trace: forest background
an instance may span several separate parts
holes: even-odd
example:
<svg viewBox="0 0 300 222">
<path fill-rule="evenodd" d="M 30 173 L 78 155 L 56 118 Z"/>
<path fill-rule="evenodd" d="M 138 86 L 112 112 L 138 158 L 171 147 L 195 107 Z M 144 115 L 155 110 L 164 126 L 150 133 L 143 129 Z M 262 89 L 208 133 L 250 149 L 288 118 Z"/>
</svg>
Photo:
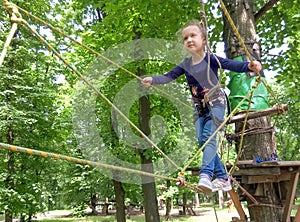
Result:
<svg viewBox="0 0 300 222">
<path fill-rule="evenodd" d="M 82 149 L 82 144 L 94 144 L 97 139 L 91 138 L 83 142 L 78 137 L 88 132 L 78 133 L 73 121 L 79 116 L 84 120 L 93 112 L 97 112 L 95 120 L 98 134 L 102 136 L 99 146 L 104 147 L 119 159 L 136 164 L 140 163 L 139 155 L 126 142 L 126 135 L 130 129 L 125 127 L 116 132 L 112 129 L 111 107 L 102 99 L 97 97 L 94 110 L 85 107 L 91 108 L 88 97 L 78 97 L 82 84 L 81 79 L 54 56 L 24 25 L 19 25 L 19 29 L 12 42 L 0 71 L 1 78 L 0 85 L 0 128 L 1 142 L 81 158 L 87 158 Z M 111 52 L 116 56 L 113 47 L 123 46 L 137 38 L 144 39 L 157 39 L 168 42 L 180 42 L 176 34 L 182 25 L 192 19 L 198 19 L 201 6 L 198 1 L 127 0 L 123 1 L 75 1 L 42 0 L 30 1 L 19 0 L 14 3 L 82 42 L 101 54 Z M 113 179 L 93 167 L 0 150 L 0 211 L 23 217 L 53 209 L 71 208 L 80 213 L 95 194 L 101 200 L 114 199 Z M 276 144 L 280 160 L 299 160 L 299 122 L 299 110 L 300 106 L 299 93 L 299 64 L 300 41 L 298 0 L 281 1 L 256 22 L 257 32 L 262 48 L 262 61 L 266 75 L 273 74 L 268 80 L 280 103 L 289 105 L 289 111 L 276 119 Z M 86 74 L 94 67 L 96 56 L 27 16 L 22 14 L 31 27 L 41 33 L 53 47 L 81 72 Z M 179 144 L 186 143 L 188 138 L 182 137 L 179 125 L 180 113 L 173 115 L 170 111 L 175 107 L 164 98 L 153 95 L 151 99 L 151 114 L 158 115 L 167 122 L 153 131 L 153 135 L 160 135 L 162 128 L 165 133 L 158 145 L 167 153 L 176 153 L 175 147 Z M 92 83 L 101 86 L 101 91 L 111 102 L 134 78 L 118 68 L 111 73 L 105 69 L 104 75 L 96 79 L 91 78 Z M 133 61 L 123 64 L 127 54 L 125 49 L 122 54 L 117 51 L 118 61 L 133 73 L 138 73 L 141 67 L 147 71 L 143 74 L 157 74 L 167 72 L 175 64 L 160 58 L 148 58 L 142 61 Z M 219 53 L 223 27 L 222 13 L 217 3 L 209 2 L 206 7 L 209 30 L 209 38 L 212 50 Z M 140 184 L 123 183 L 127 201 L 138 204 L 143 200 Z M 1 50 L 11 27 L 9 15 L 5 9 L 0 11 L 0 45 Z M 138 105 L 136 101 L 130 108 L 129 119 L 138 125 Z M 172 185 L 170 195 L 174 197 L 181 195 L 181 190 Z M 157 160 L 162 157 L 150 149 L 146 154 Z M 180 79 L 177 86 L 185 92 L 184 79 Z M 260 8 L 267 1 L 255 0 L 256 8 Z M 79 111 L 73 111 L 76 104 L 81 104 Z M 199 166 L 199 159 L 195 159 L 193 166 Z M 157 184 L 164 185 L 166 181 L 158 180 Z M 270 98 L 270 105 L 277 103 Z M 197 177 L 189 179 L 196 183 Z M 235 155 L 231 153 L 229 158 L 234 159 Z M 161 122 L 159 116 L 156 125 Z M 84 121 L 77 124 L 85 125 Z"/>
</svg>

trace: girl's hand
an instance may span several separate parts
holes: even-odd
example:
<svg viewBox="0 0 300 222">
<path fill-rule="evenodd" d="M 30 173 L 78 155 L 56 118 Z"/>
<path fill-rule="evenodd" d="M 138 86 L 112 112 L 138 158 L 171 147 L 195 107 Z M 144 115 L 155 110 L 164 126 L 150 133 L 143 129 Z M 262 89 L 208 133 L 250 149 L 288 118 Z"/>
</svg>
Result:
<svg viewBox="0 0 300 222">
<path fill-rule="evenodd" d="M 146 78 L 142 79 L 141 83 L 144 85 L 142 86 L 149 87 L 152 85 L 152 77 L 144 77 Z"/>
<path fill-rule="evenodd" d="M 261 63 L 257 61 L 252 61 L 254 62 L 250 62 L 248 66 L 249 70 L 253 71 L 253 72 L 257 73 L 261 71 L 262 67 Z"/>
</svg>

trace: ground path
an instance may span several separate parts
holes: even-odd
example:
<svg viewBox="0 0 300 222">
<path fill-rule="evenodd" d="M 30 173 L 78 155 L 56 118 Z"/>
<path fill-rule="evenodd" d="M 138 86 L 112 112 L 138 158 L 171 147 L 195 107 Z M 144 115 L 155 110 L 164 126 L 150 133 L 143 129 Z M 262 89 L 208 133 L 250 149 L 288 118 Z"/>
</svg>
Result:
<svg viewBox="0 0 300 222">
<path fill-rule="evenodd" d="M 206 207 L 204 208 L 194 208 L 194 210 L 197 215 L 198 216 L 191 216 L 189 220 L 190 222 L 194 222 L 205 221 L 213 222 L 217 221 L 216 218 L 213 208 Z M 50 212 L 43 214 L 37 215 L 36 219 L 40 220 L 58 217 L 66 217 L 72 215 L 71 211 L 52 211 L 54 212 Z M 232 221 L 232 217 L 237 217 L 239 216 L 236 210 L 233 210 L 233 212 L 228 212 L 228 209 L 224 209 L 226 210 L 216 212 L 219 222 L 228 222 Z M 171 214 L 171 219 L 175 219 L 180 217 L 179 214 L 179 210 L 181 209 L 172 209 Z M 160 210 L 160 214 L 162 219 L 163 219 L 165 214 L 165 210 Z M 113 214 L 115 212 L 109 211 Z M 133 214 L 137 214 L 139 213 L 135 213 Z"/>
<path fill-rule="evenodd" d="M 197 216 L 191 216 L 189 219 L 190 222 L 194 222 L 205 221 L 213 222 L 217 221 L 216 218 L 215 213 L 213 208 L 209 207 L 201 207 L 197 208 L 193 208 Z M 39 220 L 55 218 L 59 218 L 70 217 L 72 214 L 72 212 L 68 210 L 58 210 L 56 211 L 52 211 L 39 214 L 38 213 L 34 219 L 35 220 Z M 237 217 L 239 216 L 236 210 L 233 210 L 233 212 L 228 212 L 228 209 L 225 209 L 225 210 L 217 212 L 218 221 L 221 222 L 228 222 L 232 221 L 232 217 Z M 179 216 L 179 211 L 182 209 L 172 209 L 171 214 L 171 219 L 176 219 L 181 217 L 183 216 Z M 160 210 L 160 214 L 162 219 L 163 219 L 165 214 L 165 210 Z M 137 209 L 134 215 L 138 214 L 142 214 L 137 212 L 139 211 Z M 114 214 L 114 212 L 110 210 L 109 214 Z M 19 220 L 15 218 L 14 222 L 19 222 Z M 0 222 L 5 222 L 3 221 L 5 220 L 1 221 Z"/>
</svg>

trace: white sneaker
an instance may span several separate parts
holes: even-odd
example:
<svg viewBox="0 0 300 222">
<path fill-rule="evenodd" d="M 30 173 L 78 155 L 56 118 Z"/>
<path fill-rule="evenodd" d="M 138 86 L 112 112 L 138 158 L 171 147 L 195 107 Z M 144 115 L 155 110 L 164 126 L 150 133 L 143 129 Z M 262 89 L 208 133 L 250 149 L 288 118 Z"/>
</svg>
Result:
<svg viewBox="0 0 300 222">
<path fill-rule="evenodd" d="M 211 193 L 213 189 L 212 189 L 213 187 L 212 182 L 207 178 L 200 178 L 199 182 L 198 183 L 198 187 L 202 190 L 203 190 L 204 193 Z"/>
<path fill-rule="evenodd" d="M 218 178 L 212 181 L 212 191 L 214 192 L 220 190 L 227 191 L 225 192 L 232 190 L 232 188 L 231 183 L 229 179 L 226 180 Z"/>
</svg>

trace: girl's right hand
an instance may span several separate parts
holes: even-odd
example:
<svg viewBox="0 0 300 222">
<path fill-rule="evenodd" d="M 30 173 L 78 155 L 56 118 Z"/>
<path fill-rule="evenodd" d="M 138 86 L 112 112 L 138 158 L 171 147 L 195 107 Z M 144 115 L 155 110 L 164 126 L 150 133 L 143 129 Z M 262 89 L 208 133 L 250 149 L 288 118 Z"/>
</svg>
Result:
<svg viewBox="0 0 300 222">
<path fill-rule="evenodd" d="M 141 80 L 141 83 L 144 85 L 142 86 L 149 87 L 152 85 L 152 77 L 145 77 L 145 78 Z"/>
<path fill-rule="evenodd" d="M 253 71 L 253 72 L 257 73 L 261 71 L 262 67 L 261 63 L 258 61 L 252 61 L 254 62 L 250 62 L 248 65 L 249 70 Z"/>
</svg>

